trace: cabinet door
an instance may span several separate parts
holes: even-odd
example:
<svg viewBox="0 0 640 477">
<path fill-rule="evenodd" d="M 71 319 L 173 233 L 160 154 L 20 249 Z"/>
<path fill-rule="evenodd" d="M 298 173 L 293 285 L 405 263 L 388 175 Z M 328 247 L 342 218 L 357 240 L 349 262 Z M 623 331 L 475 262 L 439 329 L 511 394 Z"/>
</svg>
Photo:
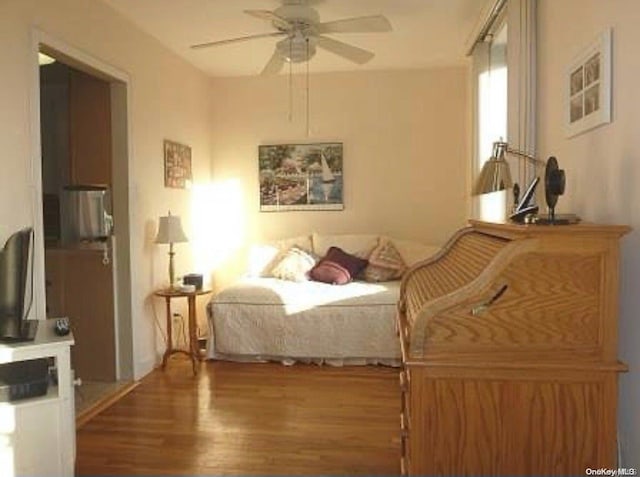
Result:
<svg viewBox="0 0 640 477">
<path fill-rule="evenodd" d="M 102 252 L 93 250 L 67 251 L 65 265 L 65 314 L 69 317 L 76 344 L 71 349 L 72 366 L 77 376 L 85 380 L 112 381 L 116 380 L 115 357 L 114 296 L 113 287 L 113 266 L 111 261 L 107 266 L 102 263 Z"/>
<path fill-rule="evenodd" d="M 12 413 L 16 429 L 13 433 L 13 446 L 10 450 L 13 458 L 5 462 L 14 462 L 14 469 L 9 469 L 8 474 L 0 473 L 2 475 L 31 476 L 53 476 L 71 475 L 64 471 L 69 465 L 64 460 L 65 453 L 63 447 L 69 444 L 63 441 L 60 431 L 62 423 L 61 404 L 59 399 L 52 399 L 32 404 L 23 404 L 5 407 L 7 411 Z"/>
<path fill-rule="evenodd" d="M 110 84 L 105 81 L 76 70 L 71 70 L 69 87 L 70 179 L 72 184 L 96 184 L 111 185 L 112 154 L 111 125 Z"/>
</svg>

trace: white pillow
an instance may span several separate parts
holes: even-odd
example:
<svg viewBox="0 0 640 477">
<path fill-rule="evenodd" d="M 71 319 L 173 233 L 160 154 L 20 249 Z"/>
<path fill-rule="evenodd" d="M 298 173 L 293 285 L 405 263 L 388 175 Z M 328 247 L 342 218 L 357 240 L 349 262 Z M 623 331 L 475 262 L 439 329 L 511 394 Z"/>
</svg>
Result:
<svg viewBox="0 0 640 477">
<path fill-rule="evenodd" d="M 315 257 L 309 252 L 303 250 L 296 246 L 292 246 L 275 265 L 271 272 L 272 276 L 279 279 L 297 282 L 302 282 L 308 280 L 308 273 L 315 265 L 317 261 Z"/>
<path fill-rule="evenodd" d="M 300 236 L 271 242 L 263 244 L 257 244 L 250 247 L 248 259 L 247 276 L 254 278 L 257 277 L 271 276 L 271 271 L 273 267 L 292 246 L 296 246 L 305 251 L 312 252 L 311 235 Z"/>
<path fill-rule="evenodd" d="M 322 235 L 314 232 L 313 237 L 313 251 L 321 257 L 325 256 L 329 248 L 332 246 L 338 247 L 347 253 L 358 256 L 360 258 L 367 258 L 371 252 L 378 244 L 379 237 L 377 235 L 365 234 L 335 235 Z"/>
<path fill-rule="evenodd" d="M 397 249 L 407 266 L 409 267 L 434 255 L 442 248 L 438 246 L 423 244 L 415 241 L 407 240 L 401 240 L 390 238 L 390 239 Z"/>
</svg>

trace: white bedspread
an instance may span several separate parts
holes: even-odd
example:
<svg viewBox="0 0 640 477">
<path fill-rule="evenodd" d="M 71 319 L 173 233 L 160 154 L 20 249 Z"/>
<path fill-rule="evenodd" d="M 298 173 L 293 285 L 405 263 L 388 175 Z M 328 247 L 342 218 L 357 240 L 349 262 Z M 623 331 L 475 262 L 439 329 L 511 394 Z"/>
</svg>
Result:
<svg viewBox="0 0 640 477">
<path fill-rule="evenodd" d="M 377 283 L 353 282 L 346 285 L 332 285 L 311 281 L 298 283 L 271 278 L 245 278 L 235 285 L 224 290 L 214 297 L 207 307 L 210 327 L 210 338 L 208 342 L 208 357 L 218 359 L 251 360 L 278 360 L 287 363 L 298 361 L 325 362 L 332 365 L 378 363 L 392 365 L 398 364 L 400 356 L 399 342 L 395 332 L 395 318 L 400 282 Z"/>
</svg>

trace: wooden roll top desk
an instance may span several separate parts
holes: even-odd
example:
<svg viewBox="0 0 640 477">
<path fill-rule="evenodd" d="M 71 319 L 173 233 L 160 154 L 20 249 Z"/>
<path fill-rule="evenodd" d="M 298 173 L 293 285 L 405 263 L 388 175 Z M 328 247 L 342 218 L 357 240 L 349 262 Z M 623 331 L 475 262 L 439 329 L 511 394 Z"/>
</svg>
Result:
<svg viewBox="0 0 640 477">
<path fill-rule="evenodd" d="M 398 324 L 404 365 L 400 377 L 402 393 L 402 473 L 410 475 L 584 475 L 585 469 L 616 468 L 616 418 L 618 373 L 627 369 L 617 358 L 619 239 L 631 229 L 623 226 L 602 226 L 586 224 L 558 226 L 495 224 L 472 221 L 470 226 L 457 232 L 436 256 L 411 268 L 403 278 L 399 303 Z"/>
</svg>

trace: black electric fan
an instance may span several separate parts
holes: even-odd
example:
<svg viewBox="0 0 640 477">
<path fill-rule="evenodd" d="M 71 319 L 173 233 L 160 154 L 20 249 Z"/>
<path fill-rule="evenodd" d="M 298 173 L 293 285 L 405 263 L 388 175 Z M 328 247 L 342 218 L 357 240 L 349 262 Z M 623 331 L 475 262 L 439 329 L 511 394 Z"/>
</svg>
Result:
<svg viewBox="0 0 640 477">
<path fill-rule="evenodd" d="M 540 224 L 555 225 L 564 225 L 574 223 L 579 220 L 575 215 L 571 215 L 560 217 L 556 215 L 555 210 L 559 196 L 564 195 L 566 182 L 564 170 L 559 168 L 558 162 L 556 158 L 552 156 L 546 161 L 545 172 L 545 198 L 548 209 L 548 215 L 546 218 L 542 217 L 537 218 L 536 223 Z"/>
</svg>

